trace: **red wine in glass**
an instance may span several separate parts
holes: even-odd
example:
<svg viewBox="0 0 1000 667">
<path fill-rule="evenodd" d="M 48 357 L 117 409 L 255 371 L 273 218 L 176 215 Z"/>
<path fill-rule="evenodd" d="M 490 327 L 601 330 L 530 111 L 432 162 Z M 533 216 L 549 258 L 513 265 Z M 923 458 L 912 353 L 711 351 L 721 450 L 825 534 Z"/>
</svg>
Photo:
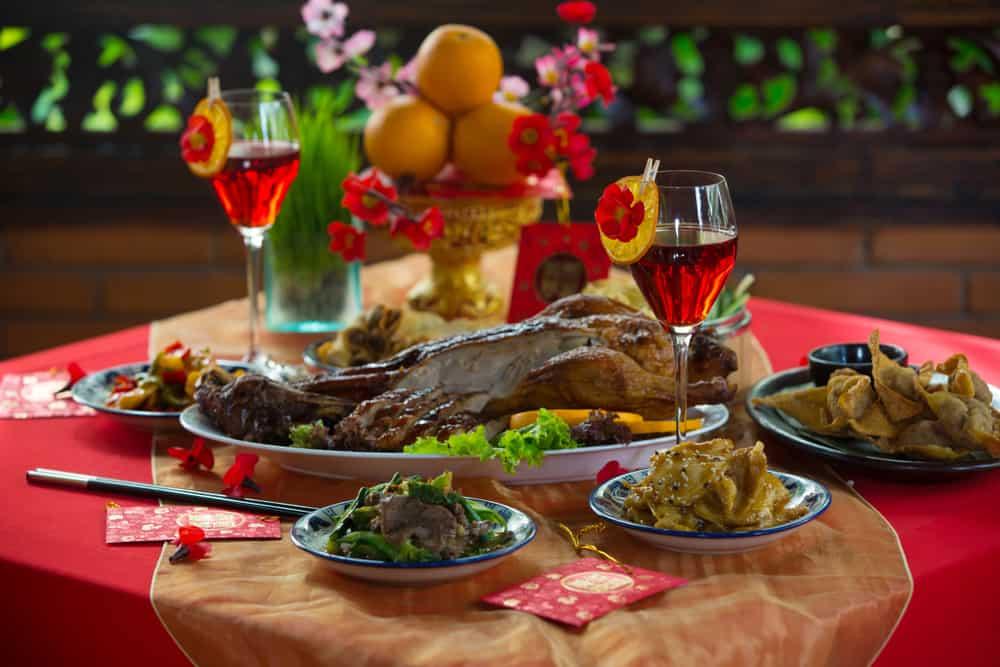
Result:
<svg viewBox="0 0 1000 667">
<path fill-rule="evenodd" d="M 669 227 L 657 229 L 654 244 L 640 260 L 630 266 L 633 278 L 651 308 L 662 323 L 669 326 L 696 325 L 704 320 L 722 289 L 735 264 L 737 248 L 737 234 L 724 231 L 704 229 L 697 225 L 686 225 L 682 222 Z"/>
<path fill-rule="evenodd" d="M 289 142 L 272 142 L 236 141 L 230 147 L 227 161 L 223 170 L 213 178 L 212 184 L 232 224 L 247 228 L 266 228 L 273 224 L 286 194 L 298 171 L 299 165 L 299 145 Z"/>
</svg>

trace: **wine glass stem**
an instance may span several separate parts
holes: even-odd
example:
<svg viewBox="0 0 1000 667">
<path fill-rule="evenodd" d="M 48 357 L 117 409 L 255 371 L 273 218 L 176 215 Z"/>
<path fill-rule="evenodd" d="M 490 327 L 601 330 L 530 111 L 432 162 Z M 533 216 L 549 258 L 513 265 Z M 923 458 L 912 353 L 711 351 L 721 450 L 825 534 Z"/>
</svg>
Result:
<svg viewBox="0 0 1000 667">
<path fill-rule="evenodd" d="M 675 423 L 677 442 L 680 443 L 686 436 L 686 428 L 685 424 L 687 411 L 687 378 L 689 350 L 695 326 L 670 326 L 670 331 L 674 354 L 675 393 Z"/>
<path fill-rule="evenodd" d="M 260 357 L 258 324 L 259 320 L 259 306 L 258 302 L 261 278 L 261 260 L 262 250 L 266 229 L 238 227 L 243 239 L 246 250 L 246 265 L 249 311 L 249 347 L 246 357 L 246 361 L 253 362 Z"/>
</svg>

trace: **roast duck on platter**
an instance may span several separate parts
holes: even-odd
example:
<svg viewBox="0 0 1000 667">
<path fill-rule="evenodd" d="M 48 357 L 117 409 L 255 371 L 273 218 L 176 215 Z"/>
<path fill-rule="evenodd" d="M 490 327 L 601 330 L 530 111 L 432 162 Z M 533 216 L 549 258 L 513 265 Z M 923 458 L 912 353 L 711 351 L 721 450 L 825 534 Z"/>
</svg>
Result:
<svg viewBox="0 0 1000 667">
<path fill-rule="evenodd" d="M 229 437 L 273 444 L 288 444 L 291 427 L 320 420 L 327 431 L 326 444 L 328 448 L 369 451 L 399 451 L 420 436 L 431 435 L 441 438 L 482 425 L 492 434 L 504 429 L 510 414 L 541 408 L 587 408 L 638 413 L 648 419 L 672 419 L 674 402 L 673 358 L 671 341 L 661 325 L 624 304 L 604 297 L 576 295 L 555 302 L 533 318 L 414 345 L 385 360 L 349 368 L 293 384 L 283 384 L 259 375 L 248 375 L 231 382 L 207 376 L 195 395 L 200 408 Z M 730 399 L 734 391 L 725 378 L 738 367 L 735 353 L 708 336 L 695 335 L 688 365 L 688 405 L 719 403 Z"/>
</svg>

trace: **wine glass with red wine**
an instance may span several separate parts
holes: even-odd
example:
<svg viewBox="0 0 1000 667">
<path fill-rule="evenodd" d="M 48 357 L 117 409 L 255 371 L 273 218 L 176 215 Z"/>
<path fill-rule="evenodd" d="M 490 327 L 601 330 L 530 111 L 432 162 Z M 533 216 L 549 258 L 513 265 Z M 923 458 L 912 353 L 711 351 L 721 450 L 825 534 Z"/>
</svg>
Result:
<svg viewBox="0 0 1000 667">
<path fill-rule="evenodd" d="M 299 166 L 299 133 L 291 97 L 286 92 L 267 92 L 248 89 L 222 91 L 221 98 L 230 111 L 232 123 L 232 138 L 225 167 L 212 178 L 212 185 L 232 225 L 240 233 L 245 245 L 249 302 L 249 349 L 244 360 L 257 365 L 265 365 L 270 361 L 259 347 L 259 299 L 262 249 L 266 233 L 274 223 L 286 194 L 297 174 Z"/>
<path fill-rule="evenodd" d="M 714 173 L 697 171 L 660 171 L 657 175 L 659 203 L 655 241 L 643 257 L 629 266 L 633 278 L 653 311 L 671 335 L 674 351 L 676 406 L 675 416 L 678 442 L 686 435 L 685 421 L 687 409 L 687 367 L 689 346 L 695 330 L 705 319 L 735 265 L 737 249 L 737 229 L 733 207 L 725 177 Z"/>
</svg>

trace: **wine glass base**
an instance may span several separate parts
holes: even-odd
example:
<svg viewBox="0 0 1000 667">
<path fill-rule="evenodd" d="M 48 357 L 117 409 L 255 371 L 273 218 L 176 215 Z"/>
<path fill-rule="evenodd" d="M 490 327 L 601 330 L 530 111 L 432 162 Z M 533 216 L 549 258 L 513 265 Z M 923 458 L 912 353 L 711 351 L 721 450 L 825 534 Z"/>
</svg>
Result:
<svg viewBox="0 0 1000 667">
<path fill-rule="evenodd" d="M 306 379 L 311 375 L 303 365 L 284 364 L 275 360 L 264 352 L 259 351 L 243 356 L 242 361 L 250 366 L 258 373 L 278 382 L 293 382 Z"/>
</svg>

